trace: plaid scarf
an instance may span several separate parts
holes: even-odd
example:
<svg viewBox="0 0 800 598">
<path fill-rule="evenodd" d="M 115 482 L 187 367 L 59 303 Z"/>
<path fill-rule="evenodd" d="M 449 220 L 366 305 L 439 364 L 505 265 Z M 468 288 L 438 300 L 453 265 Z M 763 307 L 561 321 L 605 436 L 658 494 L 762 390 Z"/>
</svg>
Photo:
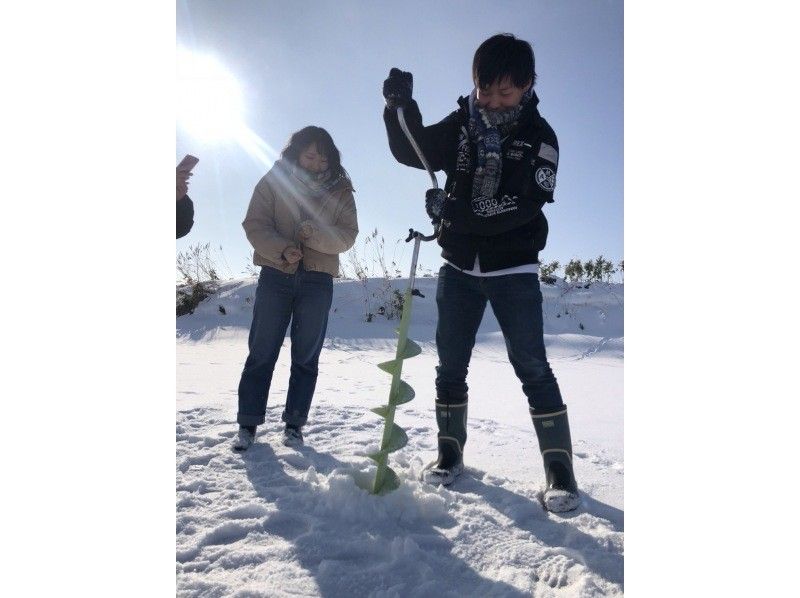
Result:
<svg viewBox="0 0 800 598">
<path fill-rule="evenodd" d="M 473 179 L 473 198 L 493 198 L 497 193 L 500 183 L 502 172 L 502 160 L 501 147 L 502 139 L 508 135 L 517 125 L 517 121 L 524 107 L 533 95 L 533 85 L 525 93 L 517 106 L 503 111 L 493 111 L 482 108 L 476 103 L 476 90 L 472 91 L 469 97 L 469 106 L 470 114 L 468 130 L 470 141 L 476 144 L 477 152 L 477 166 Z"/>
</svg>

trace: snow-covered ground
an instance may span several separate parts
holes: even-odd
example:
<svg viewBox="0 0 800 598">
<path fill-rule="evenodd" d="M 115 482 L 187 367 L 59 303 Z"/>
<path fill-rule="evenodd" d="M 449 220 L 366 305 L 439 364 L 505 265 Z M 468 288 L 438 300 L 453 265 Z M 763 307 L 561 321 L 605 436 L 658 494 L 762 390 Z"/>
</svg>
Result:
<svg viewBox="0 0 800 598">
<path fill-rule="evenodd" d="M 270 391 L 266 425 L 260 427 L 257 444 L 244 454 L 232 453 L 239 376 L 246 355 L 255 279 L 227 282 L 192 314 L 177 319 L 177 579 L 179 596 L 439 596 L 618 596 L 623 592 L 623 285 L 595 283 L 587 289 L 543 285 L 547 352 L 569 409 L 577 476 L 584 502 L 577 512 L 560 516 L 545 512 L 540 504 L 543 471 L 525 397 L 508 361 L 499 325 L 487 307 L 470 366 L 469 436 L 465 451 L 466 473 L 448 490 L 419 482 L 420 470 L 436 456 L 436 428 L 433 410 L 435 353 L 435 278 L 421 278 L 417 285 L 426 298 L 415 298 L 410 336 L 423 347 L 423 354 L 404 362 L 403 378 L 417 390 L 415 400 L 399 408 L 396 422 L 408 432 L 409 445 L 389 457 L 402 482 L 400 489 L 384 497 L 371 496 L 355 484 L 375 469 L 366 455 L 379 443 L 383 420 L 368 410 L 386 402 L 390 377 L 375 366 L 394 357 L 396 321 L 377 314 L 371 323 L 364 321 L 365 296 L 374 312 L 381 296 L 381 281 L 371 280 L 366 290 L 358 281 L 337 281 L 317 388 L 305 434 L 306 446 L 294 450 L 278 443 L 289 372 L 289 351 L 282 351 Z M 408 281 L 391 281 L 402 291 Z"/>
</svg>

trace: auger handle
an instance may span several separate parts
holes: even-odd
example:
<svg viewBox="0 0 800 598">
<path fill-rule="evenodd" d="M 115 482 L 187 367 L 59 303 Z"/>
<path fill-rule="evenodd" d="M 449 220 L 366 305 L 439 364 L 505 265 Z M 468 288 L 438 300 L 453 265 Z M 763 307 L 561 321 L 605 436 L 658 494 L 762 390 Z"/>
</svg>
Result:
<svg viewBox="0 0 800 598">
<path fill-rule="evenodd" d="M 437 179 L 426 159 L 422 151 L 410 131 L 406 123 L 404 116 L 404 110 L 402 106 L 398 106 L 397 109 L 398 120 L 401 127 L 409 142 L 412 147 L 431 178 L 432 182 L 433 188 L 439 188 Z"/>
<path fill-rule="evenodd" d="M 397 111 L 398 119 L 400 126 L 412 147 L 431 178 L 432 184 L 432 188 L 438 189 L 439 187 L 437 178 L 426 159 L 423 152 L 414 138 L 408 127 L 404 117 L 404 110 L 403 106 L 398 106 Z M 409 235 L 406 240 L 406 243 L 418 238 L 422 241 L 430 241 L 438 237 L 440 225 L 435 223 L 433 233 L 427 236 L 413 229 L 409 229 Z"/>
<path fill-rule="evenodd" d="M 436 239 L 438 235 L 438 225 L 434 227 L 434 231 L 431 235 L 427 235 L 427 236 L 420 232 L 413 229 L 414 228 L 409 228 L 409 233 L 404 242 L 409 242 L 418 238 L 422 241 L 430 241 Z"/>
</svg>

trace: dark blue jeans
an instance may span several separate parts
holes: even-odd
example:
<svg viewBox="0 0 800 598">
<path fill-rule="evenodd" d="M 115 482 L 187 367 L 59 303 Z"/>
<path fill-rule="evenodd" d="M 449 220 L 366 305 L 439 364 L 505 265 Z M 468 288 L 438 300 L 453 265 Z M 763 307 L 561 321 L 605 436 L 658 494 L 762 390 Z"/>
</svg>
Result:
<svg viewBox="0 0 800 598">
<path fill-rule="evenodd" d="M 468 367 L 478 328 L 488 300 L 501 328 L 510 361 L 531 407 L 535 409 L 548 409 L 560 407 L 563 403 L 557 382 L 546 357 L 543 333 L 542 298 L 538 274 L 515 274 L 492 277 L 478 277 L 465 274 L 446 263 L 440 268 L 437 290 L 438 322 L 436 336 L 439 365 L 437 369 L 436 386 L 438 399 L 445 401 L 452 395 L 459 403 L 468 389 L 466 382 Z"/>
<path fill-rule="evenodd" d="M 300 427 L 306 423 L 318 376 L 318 363 L 326 332 L 333 291 L 332 275 L 326 273 L 303 270 L 302 265 L 295 274 L 287 274 L 271 267 L 262 267 L 257 288 L 249 339 L 249 354 L 245 363 L 238 389 L 239 400 L 237 422 L 242 425 L 259 425 L 264 423 L 267 399 L 275 365 L 288 327 L 291 320 L 291 369 L 286 404 L 282 419 L 285 423 Z"/>
</svg>

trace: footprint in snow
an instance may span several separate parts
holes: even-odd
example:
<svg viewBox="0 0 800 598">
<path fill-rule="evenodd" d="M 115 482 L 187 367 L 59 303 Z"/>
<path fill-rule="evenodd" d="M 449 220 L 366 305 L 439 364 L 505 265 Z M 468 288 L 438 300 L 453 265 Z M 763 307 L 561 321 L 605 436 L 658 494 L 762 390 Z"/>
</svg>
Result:
<svg viewBox="0 0 800 598">
<path fill-rule="evenodd" d="M 252 503 L 232 508 L 220 514 L 223 518 L 235 520 L 246 519 L 257 519 L 265 516 L 269 514 L 270 510 L 262 504 Z"/>
<path fill-rule="evenodd" d="M 271 534 L 280 536 L 288 540 L 292 540 L 303 534 L 307 533 L 310 529 L 310 525 L 306 516 L 301 516 L 280 511 L 271 514 L 262 524 L 264 531 Z"/>
<path fill-rule="evenodd" d="M 185 458 L 180 464 L 179 468 L 182 473 L 184 473 L 193 465 L 197 465 L 206 466 L 212 460 L 215 455 L 210 453 L 196 455 Z"/>
<path fill-rule="evenodd" d="M 295 453 L 291 453 L 287 454 L 278 456 L 280 460 L 290 465 L 294 468 L 300 470 L 307 470 L 311 465 L 308 458 L 307 458 L 301 454 Z"/>
<path fill-rule="evenodd" d="M 562 588 L 569 584 L 568 574 L 570 569 L 575 565 L 574 561 L 563 555 L 557 554 L 547 558 L 539 565 L 534 568 L 534 579 L 547 585 L 552 588 Z"/>
</svg>

